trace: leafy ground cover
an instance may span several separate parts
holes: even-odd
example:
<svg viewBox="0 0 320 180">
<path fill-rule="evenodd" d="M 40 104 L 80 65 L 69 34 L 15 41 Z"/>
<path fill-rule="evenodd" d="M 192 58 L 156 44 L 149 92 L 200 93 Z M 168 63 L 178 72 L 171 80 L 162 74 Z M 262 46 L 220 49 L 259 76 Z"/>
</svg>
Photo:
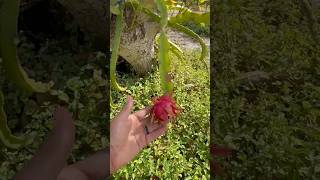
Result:
<svg viewBox="0 0 320 180">
<path fill-rule="evenodd" d="M 107 81 L 105 69 L 106 63 L 106 59 L 103 53 L 97 51 L 90 47 L 89 42 L 82 39 L 77 27 L 72 20 L 64 20 L 60 26 L 55 25 L 55 30 L 45 31 L 40 27 L 35 27 L 37 31 L 30 29 L 30 22 L 21 23 L 21 29 L 25 31 L 20 33 L 19 54 L 22 64 L 27 72 L 32 78 L 45 82 L 51 81 L 55 82 L 54 89 L 59 90 L 56 92 L 66 99 L 68 103 L 66 105 L 74 116 L 76 128 L 76 141 L 74 147 L 73 152 L 68 161 L 70 163 L 83 159 L 93 152 L 107 147 L 107 133 L 106 125 L 110 115 L 106 111 L 108 94 L 106 93 Z M 28 96 L 6 79 L 0 65 L 0 83 L 5 96 L 5 108 L 8 118 L 8 124 L 10 128 L 15 135 L 29 135 L 33 137 L 32 144 L 17 150 L 10 150 L 2 146 L 0 148 L 0 179 L 6 180 L 11 178 L 34 153 L 44 141 L 52 128 L 52 113 L 56 105 L 50 98 L 43 96 Z M 38 18 L 33 18 L 33 21 L 37 22 Z M 55 33 L 56 29 L 59 33 Z"/>
<path fill-rule="evenodd" d="M 220 179 L 320 179 L 320 70 L 319 32 L 319 7 L 311 10 L 315 19 L 314 25 L 310 27 L 310 13 L 304 9 L 300 1 L 289 1 L 281 0 L 275 1 L 241 0 L 239 1 L 217 1 L 215 5 L 215 13 L 213 19 L 212 33 L 214 40 L 211 45 L 212 61 L 214 65 L 214 84 L 211 84 L 214 92 L 214 123 L 212 127 L 214 134 L 213 140 L 216 144 L 229 146 L 237 152 L 230 158 L 215 159 L 225 167 L 225 173 L 215 178 Z M 312 33 L 312 28 L 318 29 Z"/>
<path fill-rule="evenodd" d="M 114 179 L 118 179 L 122 178 L 129 179 L 147 179 L 152 178 L 159 179 L 209 179 L 209 161 L 208 163 L 209 151 L 209 95 L 210 91 L 209 86 L 209 75 L 203 64 L 196 59 L 200 56 L 199 50 L 186 55 L 186 60 L 182 61 L 177 60 L 172 54 L 170 56 L 173 62 L 174 86 L 174 98 L 183 110 L 181 114 L 177 117 L 176 123 L 170 124 L 169 128 L 166 135 L 155 141 L 145 149 L 129 164 L 114 175 Z M 150 100 L 152 96 L 158 96 L 161 92 L 159 80 L 159 73 L 156 68 L 154 71 L 143 78 L 137 77 L 129 73 L 122 74 L 119 79 L 121 84 L 126 84 L 135 101 L 135 111 L 151 104 Z M 125 99 L 125 95 L 116 93 L 118 94 L 113 94 L 115 106 L 111 109 L 112 117 L 121 109 Z"/>
<path fill-rule="evenodd" d="M 170 126 L 167 135 L 154 142 L 139 155 L 134 161 L 114 175 L 115 180 L 121 177 L 129 178 L 148 178 L 152 177 L 167 178 L 177 177 L 188 179 L 209 179 L 208 149 L 209 143 L 209 83 L 208 74 L 203 65 L 198 62 L 199 51 L 186 55 L 186 60 L 180 62 L 172 55 L 175 78 L 175 96 L 183 111 L 177 120 L 175 125 Z M 96 150 L 106 147 L 108 143 L 106 125 L 108 115 L 105 111 L 107 94 L 105 93 L 106 83 L 106 78 L 103 70 L 105 58 L 101 53 L 90 52 L 87 47 L 80 47 L 75 51 L 64 48 L 65 40 L 61 41 L 52 40 L 40 45 L 40 50 L 35 50 L 34 44 L 25 39 L 21 42 L 20 52 L 23 63 L 30 76 L 38 80 L 47 81 L 52 79 L 55 83 L 55 88 L 60 89 L 59 93 L 69 99 L 68 107 L 75 115 L 75 121 L 77 130 L 76 141 L 72 155 L 67 162 L 71 163 L 82 159 Z M 39 101 L 39 97 L 28 97 L 17 89 L 5 79 L 1 77 L 1 82 L 6 98 L 6 109 L 8 113 L 9 125 L 14 134 L 32 134 L 35 138 L 30 146 L 17 150 L 8 150 L 2 146 L 1 153 L 1 174 L 0 179 L 7 179 L 13 176 L 26 160 L 31 158 L 50 131 L 52 119 L 51 115 L 55 107 L 54 103 Z M 159 75 L 157 69 L 144 78 L 137 77 L 133 72 L 124 72 L 125 66 L 120 67 L 120 82 L 127 85 L 135 100 L 135 108 L 139 109 L 151 103 L 149 97 L 159 95 L 160 91 Z M 112 118 L 122 107 L 125 96 L 122 94 L 114 93 L 114 107 L 111 111 Z M 87 53 L 79 53 L 81 48 Z"/>
<path fill-rule="evenodd" d="M 108 142 L 106 125 L 109 118 L 109 112 L 106 112 L 108 94 L 106 88 L 108 84 L 105 69 L 107 61 L 104 54 L 95 50 L 90 45 L 90 41 L 86 39 L 70 16 L 66 14 L 58 8 L 45 14 L 42 6 L 35 10 L 20 14 L 18 51 L 21 62 L 28 75 L 35 80 L 44 82 L 53 81 L 58 94 L 67 101 L 66 105 L 73 113 L 76 126 L 76 141 L 72 154 L 68 160 L 69 164 L 80 160 L 97 150 L 107 147 Z M 158 178 L 209 179 L 208 147 L 209 143 L 209 84 L 208 73 L 198 60 L 200 52 L 189 52 L 183 62 L 179 61 L 172 55 L 175 78 L 175 98 L 183 110 L 175 124 L 170 126 L 167 135 L 154 142 L 137 157 L 134 161 L 114 175 L 116 179 L 121 177 L 132 178 Z M 0 66 L 0 82 L 5 98 L 5 108 L 8 118 L 8 124 L 14 135 L 29 135 L 33 137 L 32 145 L 16 150 L 10 150 L 1 145 L 0 150 L 0 179 L 10 179 L 36 151 L 46 138 L 52 127 L 52 113 L 56 105 L 50 97 L 38 95 L 29 96 L 19 90 L 9 81 L 5 78 L 2 66 Z M 151 103 L 149 97 L 160 95 L 160 89 L 159 76 L 157 68 L 145 77 L 138 77 L 133 73 L 125 72 L 125 67 L 119 66 L 120 82 L 127 85 L 135 99 L 135 108 L 139 109 Z M 114 93 L 114 107 L 111 112 L 113 117 L 122 106 L 124 94 Z"/>
</svg>

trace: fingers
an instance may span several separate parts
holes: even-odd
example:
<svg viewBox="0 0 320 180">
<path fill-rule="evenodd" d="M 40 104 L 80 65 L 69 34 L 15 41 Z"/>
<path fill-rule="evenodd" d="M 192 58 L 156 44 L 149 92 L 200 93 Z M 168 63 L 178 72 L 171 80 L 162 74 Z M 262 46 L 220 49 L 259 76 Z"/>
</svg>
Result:
<svg viewBox="0 0 320 180">
<path fill-rule="evenodd" d="M 73 128 L 73 120 L 72 115 L 65 107 L 59 106 L 58 106 L 53 113 L 54 123 L 54 127 L 57 128 Z"/>
<path fill-rule="evenodd" d="M 66 108 L 61 106 L 57 106 L 57 107 L 54 112 L 53 115 L 54 119 L 59 119 L 63 118 L 72 119 L 72 115 L 71 114 Z"/>
<path fill-rule="evenodd" d="M 151 112 L 152 106 L 149 106 L 145 108 L 135 112 L 133 115 L 135 115 L 140 121 L 146 118 L 147 115 Z"/>
<path fill-rule="evenodd" d="M 133 105 L 133 100 L 131 96 L 127 96 L 127 100 L 126 104 L 123 109 L 118 115 L 118 117 L 117 115 L 118 119 L 123 119 L 127 120 L 128 116 L 132 113 L 131 112 Z"/>
<path fill-rule="evenodd" d="M 146 118 L 147 123 L 146 121 L 146 125 L 149 131 L 151 132 L 163 126 L 166 126 L 170 121 L 169 119 L 160 123 L 155 122 L 151 122 L 151 120 L 147 119 Z"/>
<path fill-rule="evenodd" d="M 72 122 L 73 120 L 72 115 L 65 107 L 59 106 L 58 106 L 53 113 L 53 117 L 56 122 L 64 122 L 64 123 L 68 122 Z"/>
<path fill-rule="evenodd" d="M 146 124 L 147 128 L 149 132 L 153 132 L 155 130 L 160 128 L 161 126 L 161 125 L 157 123 L 152 123 L 150 122 Z"/>
<path fill-rule="evenodd" d="M 75 138 L 75 126 L 73 120 L 72 115 L 67 109 L 67 108 L 60 106 L 58 106 L 55 110 L 53 114 L 53 129 L 52 133 L 54 134 L 58 134 L 59 135 L 60 143 L 69 144 L 73 145 Z"/>
<path fill-rule="evenodd" d="M 127 113 L 130 114 L 131 112 L 131 110 L 133 106 L 133 98 L 131 96 L 127 96 L 127 100 L 126 104 L 123 109 L 122 111 L 123 113 Z"/>
<path fill-rule="evenodd" d="M 164 134 L 165 134 L 166 130 L 167 130 L 167 126 L 161 126 L 161 127 L 157 129 L 150 133 L 151 134 L 146 135 L 147 140 L 147 144 L 158 138 L 160 136 Z"/>
</svg>

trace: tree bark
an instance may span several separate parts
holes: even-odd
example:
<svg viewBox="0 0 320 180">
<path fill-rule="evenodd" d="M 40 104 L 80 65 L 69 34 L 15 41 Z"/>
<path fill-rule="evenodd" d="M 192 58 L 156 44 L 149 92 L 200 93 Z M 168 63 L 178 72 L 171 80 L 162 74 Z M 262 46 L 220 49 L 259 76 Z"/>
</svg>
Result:
<svg viewBox="0 0 320 180">
<path fill-rule="evenodd" d="M 157 23 L 152 22 L 147 16 L 141 13 L 135 13 L 131 7 L 125 9 L 125 20 L 123 26 L 123 32 L 121 38 L 121 42 L 119 51 L 119 55 L 124 58 L 127 62 L 131 64 L 133 68 L 138 74 L 142 75 L 150 71 L 152 67 L 154 55 L 154 40 L 156 35 L 159 31 L 159 27 Z M 80 26 L 83 31 L 92 38 L 97 46 L 105 48 L 108 41 L 112 44 L 114 31 L 114 18 L 111 18 L 112 23 L 111 24 L 110 40 L 107 39 L 108 28 L 109 28 L 107 21 L 108 16 L 106 8 L 109 1 L 105 0 L 96 1 L 98 0 L 58 0 L 73 16 Z"/>
<path fill-rule="evenodd" d="M 156 23 L 151 21 L 145 14 L 136 12 L 131 7 L 127 7 L 125 10 L 123 28 L 119 52 L 119 55 L 125 59 L 130 64 L 137 73 L 141 75 L 145 74 L 151 70 L 155 55 L 154 50 L 155 35 L 159 32 L 160 26 Z M 114 31 L 114 17 L 111 18 L 111 28 L 107 21 L 109 15 L 107 9 L 108 0 L 57 0 L 74 18 L 86 36 L 92 39 L 93 44 L 98 50 L 106 51 L 107 43 L 112 44 Z M 27 8 L 35 4 L 45 0 L 21 0 L 21 9 Z M 149 0 L 143 0 L 143 4 L 151 8 L 154 6 L 154 2 Z M 111 30 L 109 40 L 107 34 Z"/>
<path fill-rule="evenodd" d="M 106 0 L 56 0 L 66 8 L 66 10 L 70 12 L 77 22 L 82 30 L 88 36 L 93 39 L 94 46 L 105 51 L 106 43 L 108 43 L 107 34 L 107 30 L 108 26 L 107 21 L 107 3 L 110 3 Z"/>
<path fill-rule="evenodd" d="M 151 21 L 146 15 L 141 13 L 135 12 L 130 8 L 126 8 L 124 16 L 125 20 L 123 26 L 123 30 L 121 38 L 120 48 L 119 51 L 119 55 L 125 59 L 131 64 L 133 68 L 138 74 L 142 75 L 150 71 L 152 67 L 154 60 L 155 55 L 154 50 L 155 37 L 159 31 L 160 27 L 157 23 Z M 111 37 L 110 43 L 111 45 L 113 40 L 114 20 L 115 18 L 112 18 L 111 33 L 110 37 Z"/>
</svg>

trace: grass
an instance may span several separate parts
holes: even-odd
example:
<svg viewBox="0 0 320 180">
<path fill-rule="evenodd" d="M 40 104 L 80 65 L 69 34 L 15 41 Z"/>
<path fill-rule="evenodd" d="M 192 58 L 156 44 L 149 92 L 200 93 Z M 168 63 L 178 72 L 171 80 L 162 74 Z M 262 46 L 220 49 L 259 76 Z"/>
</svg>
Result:
<svg viewBox="0 0 320 180">
<path fill-rule="evenodd" d="M 114 175 L 114 179 L 119 179 L 123 178 L 130 179 L 147 179 L 151 178 L 170 179 L 209 179 L 209 166 L 208 157 L 209 135 L 209 96 L 210 90 L 208 73 L 203 65 L 195 58 L 199 57 L 199 52 L 188 53 L 185 61 L 178 61 L 172 54 L 170 56 L 173 62 L 172 66 L 174 74 L 174 96 L 177 102 L 183 110 L 177 120 L 175 125 L 170 124 L 169 128 L 166 135 L 151 143 L 149 147 L 145 148 L 134 160 L 125 167 L 121 169 Z M 141 109 L 151 103 L 151 97 L 161 95 L 159 76 L 158 71 L 156 70 L 143 78 L 138 78 L 129 74 L 121 77 L 122 84 L 126 84 L 134 99 L 135 106 L 135 110 Z M 115 107 L 111 111 L 113 116 L 120 111 L 124 103 L 125 97 L 123 94 L 114 94 Z"/>
<path fill-rule="evenodd" d="M 48 39 L 48 41 L 40 45 L 41 49 L 36 49 L 33 43 L 24 37 L 21 37 L 22 41 L 19 49 L 21 61 L 28 73 L 32 78 L 46 82 L 52 79 L 55 83 L 54 89 L 60 89 L 59 93 L 69 98 L 67 106 L 74 116 L 76 128 L 76 139 L 72 154 L 68 159 L 68 163 L 72 163 L 81 160 L 96 151 L 107 147 L 107 131 L 106 127 L 108 116 L 106 110 L 108 96 L 106 90 L 107 82 L 103 64 L 106 60 L 101 53 L 95 52 L 91 49 L 87 47 L 78 47 L 77 51 L 64 47 L 66 38 L 60 40 Z M 5 77 L 3 73 L 3 69 L 0 65 L 0 84 L 5 96 L 5 108 L 8 118 L 8 125 L 14 134 L 34 137 L 32 144 L 17 150 L 10 150 L 0 145 L 0 180 L 11 179 L 18 170 L 21 169 L 25 162 L 30 159 L 40 146 L 46 139 L 52 128 L 52 113 L 56 105 L 55 103 L 35 96 L 29 96 L 19 90 L 9 81 Z M 79 53 L 81 48 L 85 53 Z"/>
<path fill-rule="evenodd" d="M 213 141 L 217 144 L 232 147 L 237 152 L 229 159 L 217 159 L 225 168 L 225 173 L 214 178 L 222 179 L 320 179 L 320 108 L 319 104 L 320 96 L 320 68 L 319 64 L 320 46 L 314 35 L 310 32 L 309 21 L 304 11 L 301 11 L 301 4 L 297 1 L 288 1 L 282 0 L 276 1 L 243 0 L 239 1 L 217 1 L 215 8 L 215 19 L 212 31 L 215 40 L 212 44 L 213 63 L 215 67 L 213 71 L 215 84 L 214 91 L 214 123 L 212 128 L 214 132 Z M 319 20 L 319 10 L 314 9 L 314 13 Z"/>
<path fill-rule="evenodd" d="M 193 31 L 197 34 L 201 36 L 202 37 L 209 37 L 210 35 L 210 33 L 209 26 L 202 25 L 194 23 L 195 22 L 189 21 L 191 22 L 186 22 L 181 25 L 183 25 L 187 27 Z"/>
<path fill-rule="evenodd" d="M 76 133 L 76 141 L 71 155 L 68 160 L 69 164 L 82 160 L 95 151 L 107 147 L 108 143 L 106 124 L 110 116 L 106 111 L 108 94 L 105 88 L 108 84 L 105 69 L 107 60 L 102 53 L 96 52 L 90 46 L 90 42 L 78 34 L 78 27 L 72 22 L 64 22 L 61 26 L 62 30 L 58 28 L 59 33 L 52 31 L 52 37 L 46 33 L 35 33 L 31 36 L 21 28 L 19 32 L 19 57 L 24 68 L 30 77 L 38 81 L 47 82 L 51 80 L 55 83 L 54 89 L 58 89 L 60 94 L 69 99 L 67 106 L 75 117 Z M 183 110 L 174 127 L 170 126 L 167 134 L 142 151 L 134 161 L 114 175 L 115 178 L 123 177 L 143 179 L 153 177 L 168 179 L 176 178 L 191 179 L 209 179 L 208 149 L 209 141 L 209 83 L 208 74 L 196 59 L 200 56 L 199 52 L 188 54 L 184 62 L 177 61 L 173 56 L 173 69 L 175 73 L 175 98 Z M 34 95 L 30 96 L 16 88 L 4 75 L 4 70 L 0 63 L 0 84 L 5 96 L 5 108 L 8 118 L 8 125 L 14 134 L 34 137 L 32 144 L 17 150 L 10 150 L 0 144 L 0 179 L 11 179 L 33 155 L 46 139 L 52 128 L 52 113 L 56 107 L 55 103 Z M 140 79 L 133 74 L 124 74 L 120 81 L 127 85 L 135 99 L 135 108 L 140 109 L 150 104 L 151 96 L 161 95 L 158 71 L 155 71 Z M 112 117 L 122 107 L 124 99 L 123 94 L 114 94 L 115 108 L 112 109 Z"/>
<path fill-rule="evenodd" d="M 215 9 L 211 32 L 214 37 L 211 46 L 214 79 L 214 83 L 210 84 L 213 91 L 214 119 L 211 128 L 214 133 L 213 140 L 216 144 L 229 146 L 237 152 L 228 159 L 215 159 L 223 165 L 225 170 L 223 175 L 213 178 L 222 179 L 320 179 L 320 59 L 319 31 L 311 32 L 308 16 L 305 11 L 301 11 L 301 5 L 298 0 L 291 1 L 281 0 L 276 1 L 256 0 L 222 1 L 215 2 Z M 197 59 L 199 52 L 188 54 L 185 61 L 179 61 L 172 55 L 175 80 L 175 98 L 183 110 L 175 126 L 171 125 L 166 135 L 154 142 L 140 153 L 131 163 L 114 174 L 113 179 L 157 179 L 209 179 L 208 147 L 209 143 L 209 77 L 203 66 Z M 68 51 L 63 47 L 63 43 L 41 44 L 42 49 L 35 52 L 32 44 L 22 42 L 20 50 L 24 66 L 28 68 L 31 76 L 39 80 L 46 80 L 41 74 L 49 73 L 52 79 L 57 83 L 56 87 L 62 90 L 70 98 L 68 107 L 79 115 L 76 121 L 77 131 L 77 141 L 72 155 L 68 161 L 71 163 L 84 158 L 93 151 L 107 146 L 107 142 L 105 126 L 107 115 L 104 110 L 106 96 L 103 66 L 95 56 L 89 58 L 83 57 L 84 63 L 78 63 L 79 53 Z M 46 137 L 51 127 L 51 115 L 55 104 L 47 103 L 39 103 L 34 99 L 28 97 L 5 80 L 1 73 L 0 80 L 6 99 L 6 108 L 9 118 L 9 125 L 15 134 L 34 134 L 35 142 L 28 147 L 13 152 L 1 146 L 0 161 L 0 179 L 10 179 L 28 158 L 29 159 Z M 149 105 L 152 96 L 161 95 L 158 71 L 156 70 L 145 77 L 139 78 L 130 73 L 121 76 L 120 82 L 128 87 L 135 100 L 135 111 Z M 113 93 L 115 106 L 112 110 L 111 118 L 121 109 L 125 98 L 123 94 Z M 314 16 L 319 21 L 320 10 L 313 9 Z M 55 69 L 51 73 L 42 69 Z M 320 29 L 317 22 L 313 29 Z"/>
</svg>

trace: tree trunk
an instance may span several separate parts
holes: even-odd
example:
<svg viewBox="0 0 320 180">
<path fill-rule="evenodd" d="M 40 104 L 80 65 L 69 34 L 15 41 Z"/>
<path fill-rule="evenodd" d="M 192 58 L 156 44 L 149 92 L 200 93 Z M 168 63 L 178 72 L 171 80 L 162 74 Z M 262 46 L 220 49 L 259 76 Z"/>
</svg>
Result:
<svg viewBox="0 0 320 180">
<path fill-rule="evenodd" d="M 138 74 L 142 75 L 150 71 L 152 67 L 154 56 L 154 43 L 156 34 L 159 32 L 160 26 L 156 23 L 152 22 L 147 16 L 141 13 L 135 13 L 131 7 L 127 7 L 124 14 L 125 20 L 123 26 L 123 30 L 121 38 L 121 42 L 119 51 L 119 55 L 124 58 L 127 62 L 131 64 L 133 68 Z M 108 16 L 108 12 L 106 8 L 109 1 L 105 0 L 57 0 L 75 19 L 81 29 L 92 41 L 95 47 L 100 50 L 105 51 L 107 46 L 106 46 L 109 41 L 111 46 L 113 41 L 114 27 L 114 17 L 111 18 L 112 23 L 111 24 L 110 40 L 107 37 L 108 30 L 109 26 L 107 22 Z M 29 8 L 30 7 L 37 3 L 46 0 L 21 0 L 21 9 Z M 154 2 L 149 0 L 143 0 L 143 5 L 150 7 L 154 6 Z"/>
<path fill-rule="evenodd" d="M 150 21 L 146 15 L 138 13 L 136 15 L 130 7 L 125 10 L 124 18 L 125 16 L 125 21 L 123 25 L 123 32 L 121 37 L 121 41 L 119 55 L 132 65 L 134 70 L 139 74 L 142 75 L 150 71 L 152 67 L 154 55 L 154 40 L 156 35 L 159 31 L 159 27 L 157 23 Z M 106 47 L 106 43 L 110 40 L 107 39 L 108 26 L 107 21 L 108 16 L 105 3 L 109 3 L 109 1 L 97 0 L 58 0 L 73 16 L 78 23 L 81 29 L 88 35 L 93 38 L 95 44 L 96 44 L 100 47 Z M 110 42 L 110 46 L 112 42 L 114 31 L 114 23 L 111 23 Z M 112 22 L 114 22 L 114 18 L 112 18 Z"/>
<path fill-rule="evenodd" d="M 93 39 L 94 46 L 105 51 L 106 45 L 108 42 L 107 35 L 107 31 L 108 26 L 107 23 L 107 7 L 106 3 L 110 3 L 106 0 L 56 0 L 66 8 L 66 10 L 70 12 L 75 19 L 78 24 L 83 32 L 88 36 Z"/>
<path fill-rule="evenodd" d="M 160 27 L 157 23 L 153 22 L 144 14 L 135 12 L 130 8 L 126 8 L 124 15 L 125 20 L 123 25 L 123 29 L 120 46 L 119 55 L 128 61 L 133 67 L 133 68 L 138 74 L 143 75 L 151 70 L 155 55 L 154 52 L 154 48 L 155 38 L 160 29 Z M 113 16 L 111 26 L 111 35 L 110 45 L 113 41 L 114 27 L 114 18 Z"/>
</svg>

